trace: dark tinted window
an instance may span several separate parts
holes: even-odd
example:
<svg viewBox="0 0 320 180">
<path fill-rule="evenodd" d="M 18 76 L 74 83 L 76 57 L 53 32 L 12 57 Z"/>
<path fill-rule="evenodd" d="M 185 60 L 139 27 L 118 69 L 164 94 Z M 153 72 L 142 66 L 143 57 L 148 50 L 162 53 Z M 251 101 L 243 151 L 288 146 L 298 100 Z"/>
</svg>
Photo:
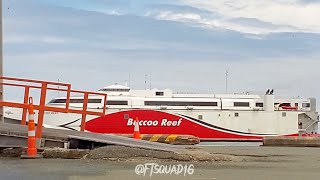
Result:
<svg viewBox="0 0 320 180">
<path fill-rule="evenodd" d="M 286 106 L 291 106 L 291 103 L 281 103 L 279 106 L 279 107 Z"/>
<path fill-rule="evenodd" d="M 49 102 L 50 103 L 66 103 L 66 99 L 54 99 Z"/>
<path fill-rule="evenodd" d="M 88 103 L 101 103 L 102 100 L 100 99 L 88 99 Z"/>
<path fill-rule="evenodd" d="M 263 103 L 256 103 L 256 107 L 263 107 Z"/>
<path fill-rule="evenodd" d="M 50 103 L 66 103 L 66 99 L 53 99 L 55 100 L 51 100 Z M 70 99 L 70 103 L 83 103 L 84 101 L 84 99 Z M 101 103 L 102 100 L 100 99 L 88 99 L 88 103 Z"/>
<path fill-rule="evenodd" d="M 109 105 L 128 105 L 128 101 L 117 101 L 109 100 L 108 102 L 108 99 L 106 104 Z"/>
<path fill-rule="evenodd" d="M 84 101 L 84 99 L 70 99 L 70 103 L 83 103 Z M 88 103 L 101 103 L 101 99 L 88 99 Z"/>
<path fill-rule="evenodd" d="M 163 96 L 164 94 L 164 92 L 156 92 L 156 96 Z"/>
<path fill-rule="evenodd" d="M 285 117 L 286 117 L 286 112 L 282 112 L 282 116 Z"/>
<path fill-rule="evenodd" d="M 302 103 L 302 107 L 307 108 L 311 107 L 310 106 L 310 103 Z"/>
<path fill-rule="evenodd" d="M 249 107 L 249 102 L 234 102 L 234 106 L 237 107 Z"/>
<path fill-rule="evenodd" d="M 113 92 L 111 91 L 122 92 L 128 92 L 131 90 L 127 89 L 109 89 L 105 88 L 103 89 L 98 90 L 101 91 L 108 91 Z"/>
<path fill-rule="evenodd" d="M 83 103 L 85 101 L 82 99 L 70 99 L 70 103 Z"/>
<path fill-rule="evenodd" d="M 217 106 L 217 102 L 190 102 L 174 101 L 145 101 L 145 105 L 148 106 Z"/>
</svg>

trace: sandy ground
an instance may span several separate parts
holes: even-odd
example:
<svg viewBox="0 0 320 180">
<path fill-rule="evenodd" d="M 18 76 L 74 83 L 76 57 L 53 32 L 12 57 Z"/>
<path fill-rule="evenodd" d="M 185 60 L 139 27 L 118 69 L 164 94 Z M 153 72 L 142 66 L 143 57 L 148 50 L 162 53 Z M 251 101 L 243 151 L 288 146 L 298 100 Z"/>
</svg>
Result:
<svg viewBox="0 0 320 180">
<path fill-rule="evenodd" d="M 204 179 L 245 179 L 243 180 L 252 179 L 285 179 L 292 180 L 320 179 L 320 154 L 319 148 L 304 148 L 282 147 L 246 147 L 201 147 L 204 151 L 212 154 L 234 156 L 244 160 L 243 161 L 223 162 L 188 162 L 166 161 L 154 159 L 138 157 L 132 158 L 125 156 L 126 161 L 114 159 L 103 160 L 91 159 L 78 159 L 74 160 L 66 159 L 52 159 L 30 160 L 23 160 L 15 158 L 0 158 L 0 179 L 13 180 L 18 179 L 49 180 L 53 179 L 72 180 L 82 180 L 93 179 L 97 180 L 114 179 Z M 135 167 L 139 164 L 151 163 L 155 162 L 161 165 L 176 165 L 181 164 L 189 166 L 193 163 L 195 172 L 191 175 L 183 175 L 153 174 L 150 178 L 148 170 L 145 176 L 135 174 Z"/>
</svg>

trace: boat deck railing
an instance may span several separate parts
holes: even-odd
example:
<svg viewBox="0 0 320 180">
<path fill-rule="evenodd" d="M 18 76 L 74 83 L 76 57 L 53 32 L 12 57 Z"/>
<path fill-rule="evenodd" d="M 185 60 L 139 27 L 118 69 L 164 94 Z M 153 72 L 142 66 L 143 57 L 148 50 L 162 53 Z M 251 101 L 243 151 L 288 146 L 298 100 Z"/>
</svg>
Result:
<svg viewBox="0 0 320 180">
<path fill-rule="evenodd" d="M 90 115 L 103 116 L 106 114 L 106 108 L 107 94 L 94 92 L 75 90 L 71 89 L 71 84 L 56 82 L 44 81 L 28 79 L 16 78 L 10 77 L 6 77 L 0 76 L 0 84 L 6 87 L 7 86 L 15 88 L 23 88 L 24 90 L 23 102 L 5 101 L 6 100 L 0 101 L 0 106 L 19 108 L 23 109 L 22 114 L 21 121 L 21 125 L 26 125 L 27 114 L 27 110 L 29 105 L 28 100 L 30 96 L 30 91 L 35 89 L 40 91 L 39 97 L 40 101 L 38 104 L 34 103 L 34 109 L 38 111 L 38 116 L 36 136 L 37 138 L 41 138 L 42 134 L 42 129 L 45 111 L 81 114 L 82 116 L 81 127 L 81 131 L 85 130 L 86 115 Z M 50 91 L 66 92 L 66 102 L 64 107 L 57 107 L 51 106 L 46 103 L 46 98 L 49 90 Z M 99 111 L 92 111 L 88 110 L 88 99 L 89 95 L 96 95 L 103 96 L 104 100 L 104 107 Z M 77 108 L 77 109 L 69 107 L 70 101 L 71 93 L 80 94 L 82 95 L 84 99 L 82 109 Z"/>
</svg>

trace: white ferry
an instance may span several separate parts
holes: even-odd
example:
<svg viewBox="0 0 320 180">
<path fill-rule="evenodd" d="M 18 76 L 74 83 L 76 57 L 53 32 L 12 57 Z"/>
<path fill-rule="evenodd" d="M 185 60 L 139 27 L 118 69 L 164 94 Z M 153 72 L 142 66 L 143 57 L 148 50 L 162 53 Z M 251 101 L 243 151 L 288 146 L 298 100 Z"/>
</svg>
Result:
<svg viewBox="0 0 320 180">
<path fill-rule="evenodd" d="M 90 132 L 100 133 L 129 134 L 133 133 L 133 123 L 135 118 L 139 118 L 140 132 L 143 134 L 185 134 L 197 136 L 203 141 L 219 140 L 226 141 L 259 141 L 265 136 L 297 136 L 299 132 L 310 135 L 318 133 L 318 128 L 319 116 L 316 110 L 316 98 L 310 98 L 306 99 L 298 98 L 278 98 L 273 94 L 273 90 L 269 90 L 263 95 L 252 95 L 248 93 L 238 94 L 208 94 L 174 93 L 171 89 L 160 90 L 156 89 L 138 90 L 131 90 L 129 87 L 120 85 L 113 85 L 101 89 L 97 92 L 103 93 L 107 93 L 107 106 L 106 115 L 102 117 L 88 116 L 85 129 Z M 81 121 L 81 115 L 68 113 L 46 112 L 44 122 L 45 127 L 79 130 Z M 88 109 L 100 111 L 103 105 L 103 96 L 89 96 Z M 5 118 L 16 119 L 20 119 L 21 115 L 21 110 L 10 108 L 5 109 Z M 70 97 L 70 107 L 82 109 L 83 103 L 83 97 Z M 51 100 L 47 105 L 60 107 L 64 107 L 67 99 L 59 97 Z"/>
</svg>

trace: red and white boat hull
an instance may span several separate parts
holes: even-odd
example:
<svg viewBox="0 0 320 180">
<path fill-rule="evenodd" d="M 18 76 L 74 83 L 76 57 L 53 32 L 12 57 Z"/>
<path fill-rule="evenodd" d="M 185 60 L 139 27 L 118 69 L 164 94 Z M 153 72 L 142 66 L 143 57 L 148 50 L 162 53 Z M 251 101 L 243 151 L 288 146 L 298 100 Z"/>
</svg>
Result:
<svg viewBox="0 0 320 180">
<path fill-rule="evenodd" d="M 127 111 L 122 111 L 109 114 L 105 116 L 96 118 L 91 120 L 86 123 L 86 130 L 91 132 L 100 133 L 129 134 L 133 134 L 134 120 L 136 117 L 141 121 L 139 122 L 140 128 L 140 133 L 145 134 L 176 134 L 193 135 L 198 137 L 202 140 L 217 140 L 240 141 L 261 141 L 264 136 L 276 136 L 280 134 L 276 134 L 243 132 L 222 127 L 216 126 L 212 124 L 207 123 L 202 120 L 197 119 L 183 115 L 176 114 L 153 110 L 131 110 Z M 294 133 L 292 134 L 282 134 L 285 135 L 295 135 Z"/>
</svg>

